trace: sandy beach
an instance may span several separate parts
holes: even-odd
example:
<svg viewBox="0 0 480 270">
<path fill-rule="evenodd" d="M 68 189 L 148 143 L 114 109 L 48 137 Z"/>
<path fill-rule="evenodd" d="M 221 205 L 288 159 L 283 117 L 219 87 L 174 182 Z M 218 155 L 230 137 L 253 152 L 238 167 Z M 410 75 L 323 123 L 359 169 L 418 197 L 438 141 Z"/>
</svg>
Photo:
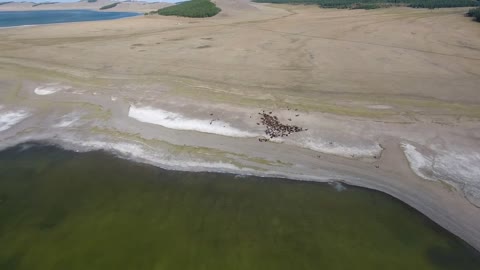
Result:
<svg viewBox="0 0 480 270">
<path fill-rule="evenodd" d="M 44 140 L 78 151 L 104 149 L 128 158 L 170 169 L 212 171 L 284 177 L 312 181 L 339 181 L 383 191 L 405 202 L 480 250 L 480 95 L 480 25 L 463 16 L 467 8 L 435 9 L 392 8 L 373 10 L 342 10 L 303 6 L 258 4 L 240 0 L 216 0 L 222 13 L 207 20 L 150 15 L 109 21 L 70 23 L 0 29 L 0 149 L 30 140 Z M 300 127 L 301 131 L 270 137 L 265 132 L 268 128 L 260 118 L 265 114 L 278 120 L 277 127 Z M 146 12 L 148 8 L 133 4 L 129 7 L 122 5 L 109 11 L 133 11 Z M 22 10 L 19 3 L 9 9 L 8 4 L 0 6 L 1 10 Z"/>
</svg>

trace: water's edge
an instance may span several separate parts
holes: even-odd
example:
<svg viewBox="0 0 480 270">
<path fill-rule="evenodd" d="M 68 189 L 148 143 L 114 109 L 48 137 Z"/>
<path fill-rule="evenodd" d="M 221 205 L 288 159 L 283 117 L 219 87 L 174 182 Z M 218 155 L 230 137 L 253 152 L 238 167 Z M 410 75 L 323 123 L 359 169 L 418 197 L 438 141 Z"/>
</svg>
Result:
<svg viewBox="0 0 480 270">
<path fill-rule="evenodd" d="M 329 185 L 338 191 L 349 186 L 382 193 L 396 200 L 406 207 L 410 211 L 415 211 L 430 222 L 434 223 L 464 244 L 467 248 L 472 250 L 477 253 L 480 252 L 480 249 L 476 248 L 470 240 L 460 236 L 437 220 L 436 216 L 432 217 L 421 210 L 422 208 L 417 205 L 411 204 L 405 201 L 400 197 L 398 192 L 393 192 L 387 187 L 377 186 L 366 181 L 358 182 L 335 178 L 312 176 L 303 176 L 295 174 L 288 174 L 281 172 L 273 172 L 263 173 L 259 171 L 251 170 L 236 170 L 231 168 L 219 167 L 183 167 L 165 166 L 131 155 L 125 153 L 111 148 L 98 148 L 94 149 L 80 148 L 70 143 L 64 141 L 52 139 L 45 139 L 41 140 L 31 140 L 20 142 L 0 148 L 0 152 L 6 151 L 18 148 L 22 151 L 27 150 L 31 147 L 53 147 L 65 151 L 69 151 L 77 153 L 88 153 L 97 152 L 104 153 L 110 156 L 139 164 L 143 164 L 148 166 L 152 166 L 163 170 L 183 172 L 200 172 L 226 174 L 234 175 L 239 177 L 248 176 L 259 177 L 269 179 L 280 179 L 283 181 L 303 181 Z"/>
<path fill-rule="evenodd" d="M 70 23 L 83 22 L 114 20 L 133 17 L 142 15 L 141 13 L 135 12 L 123 12 L 101 11 L 86 9 L 71 9 L 67 10 L 42 10 L 20 11 L 0 11 L 0 16 L 5 16 L 9 15 L 13 17 L 5 19 L 4 24 L 0 19 L 0 29 L 17 28 L 41 26 Z M 15 20 L 15 15 L 20 15 L 20 21 L 23 16 L 30 13 L 34 15 L 37 14 L 48 17 L 37 18 L 37 21 L 29 21 L 29 23 L 25 23 L 17 24 L 11 22 Z M 99 16 L 97 17 L 79 18 L 72 17 L 71 13 L 78 13 L 76 12 L 86 13 L 92 16 Z M 66 16 L 63 20 L 58 19 L 58 17 L 54 20 L 53 18 L 47 19 L 50 16 Z"/>
</svg>

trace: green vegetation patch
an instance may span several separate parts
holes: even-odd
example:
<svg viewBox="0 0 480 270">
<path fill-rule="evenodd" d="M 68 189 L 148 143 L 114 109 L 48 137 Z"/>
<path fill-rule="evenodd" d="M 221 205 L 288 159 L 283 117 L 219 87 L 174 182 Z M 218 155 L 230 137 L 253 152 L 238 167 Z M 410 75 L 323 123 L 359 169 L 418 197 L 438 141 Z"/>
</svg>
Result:
<svg viewBox="0 0 480 270">
<path fill-rule="evenodd" d="M 159 15 L 172 16 L 177 16 L 197 18 L 210 17 L 214 16 L 222 10 L 215 5 L 215 4 L 208 0 L 193 0 L 184 2 L 171 6 L 157 10 Z"/>
<path fill-rule="evenodd" d="M 93 3 L 97 2 L 97 0 L 87 0 L 88 3 Z"/>
<path fill-rule="evenodd" d="M 386 7 L 386 5 L 384 5 L 376 3 L 356 3 L 358 4 L 354 4 L 348 8 L 353 9 L 365 9 L 365 10 L 381 8 L 382 7 Z"/>
<path fill-rule="evenodd" d="M 474 8 L 469 10 L 466 14 L 466 16 L 471 17 L 475 20 L 475 21 L 480 22 L 480 7 L 476 8 Z"/>
<path fill-rule="evenodd" d="M 13 3 L 13 1 L 9 1 L 7 2 L 0 2 L 0 5 L 5 5 L 6 4 Z"/>
<path fill-rule="evenodd" d="M 109 9 L 116 7 L 119 3 L 111 3 L 113 4 L 106 5 L 101 7 L 100 10 L 104 10 Z"/>
<path fill-rule="evenodd" d="M 143 14 L 147 16 L 148 15 L 157 15 L 158 14 L 158 10 L 153 10 L 155 11 L 146 12 Z"/>
<path fill-rule="evenodd" d="M 438 8 L 461 7 L 478 6 L 480 2 L 476 0 L 253 0 L 260 3 L 297 4 L 314 4 L 324 8 L 339 8 L 362 9 L 371 9 L 390 6 L 406 6 L 416 8 Z"/>
<path fill-rule="evenodd" d="M 408 4 L 408 6 L 415 8 L 427 8 L 431 9 L 436 8 L 444 8 L 459 7 L 478 6 L 480 2 L 473 0 L 415 0 Z"/>
<path fill-rule="evenodd" d="M 42 3 L 37 3 L 32 5 L 32 7 L 40 6 L 41 5 L 46 5 L 55 4 L 59 2 L 40 2 Z"/>
</svg>

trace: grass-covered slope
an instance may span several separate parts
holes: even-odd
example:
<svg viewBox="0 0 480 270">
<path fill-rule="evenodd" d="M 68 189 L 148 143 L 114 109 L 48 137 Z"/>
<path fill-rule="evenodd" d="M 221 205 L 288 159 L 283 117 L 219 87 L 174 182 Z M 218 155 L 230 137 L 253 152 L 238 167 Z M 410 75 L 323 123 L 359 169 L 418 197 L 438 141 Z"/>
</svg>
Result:
<svg viewBox="0 0 480 270">
<path fill-rule="evenodd" d="M 476 0 L 253 0 L 257 2 L 270 3 L 306 4 L 315 4 L 325 8 L 360 8 L 369 9 L 397 5 L 407 6 L 415 8 L 431 8 L 454 7 L 461 7 L 478 6 L 480 2 Z"/>
<path fill-rule="evenodd" d="M 208 0 L 192 0 L 188 1 L 164 8 L 158 10 L 158 14 L 168 16 L 177 16 L 198 18 L 215 16 L 217 14 L 222 10 L 215 5 L 215 4 Z"/>
<path fill-rule="evenodd" d="M 474 8 L 469 10 L 466 14 L 468 17 L 472 17 L 475 21 L 480 22 L 480 7 L 476 8 Z"/>
<path fill-rule="evenodd" d="M 34 7 L 38 7 L 36 6 L 47 5 L 56 4 L 59 2 L 42 2 L 40 3 L 36 3 L 31 6 Z"/>
<path fill-rule="evenodd" d="M 107 5 L 101 7 L 100 10 L 103 10 L 110 9 L 115 7 L 120 3 L 116 2 L 118 3 L 114 3 Z"/>
</svg>

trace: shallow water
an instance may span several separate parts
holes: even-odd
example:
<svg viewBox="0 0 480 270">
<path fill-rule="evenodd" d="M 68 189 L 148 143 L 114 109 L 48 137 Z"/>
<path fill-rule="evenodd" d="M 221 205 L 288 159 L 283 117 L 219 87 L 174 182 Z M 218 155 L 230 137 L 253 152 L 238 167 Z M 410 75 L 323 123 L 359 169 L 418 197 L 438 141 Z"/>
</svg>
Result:
<svg viewBox="0 0 480 270">
<path fill-rule="evenodd" d="M 90 10 L 38 10 L 34 11 L 0 11 L 0 27 L 7 27 L 29 25 L 48 24 L 57 23 L 76 22 L 87 21 L 108 20 L 134 16 L 138 16 L 138 13 L 130 12 L 101 12 Z"/>
<path fill-rule="evenodd" d="M 118 158 L 104 152 L 75 153 L 50 146 L 34 144 L 24 144 L 0 152 L 0 269 L 246 269 L 474 269 L 480 269 L 480 254 L 416 211 L 397 200 L 380 192 L 348 186 L 341 188 L 337 185 L 210 173 L 168 171 Z"/>
</svg>

